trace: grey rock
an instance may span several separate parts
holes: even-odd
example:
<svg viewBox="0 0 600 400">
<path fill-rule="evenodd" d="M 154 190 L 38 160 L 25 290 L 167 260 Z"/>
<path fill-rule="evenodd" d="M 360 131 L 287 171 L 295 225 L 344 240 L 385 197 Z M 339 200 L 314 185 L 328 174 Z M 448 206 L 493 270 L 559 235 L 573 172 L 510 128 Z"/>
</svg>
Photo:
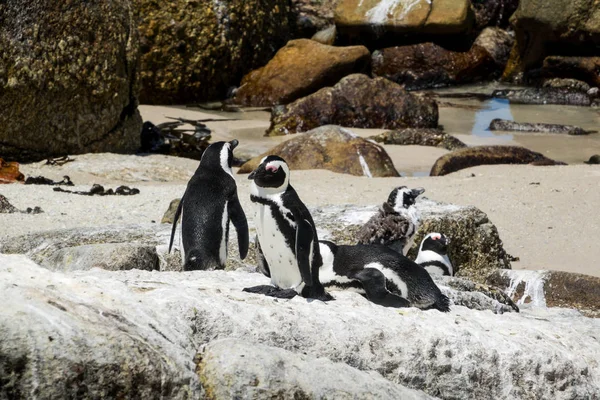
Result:
<svg viewBox="0 0 600 400">
<path fill-rule="evenodd" d="M 0 213 L 13 213 L 18 212 L 18 209 L 11 204 L 5 196 L 1 195 L 0 196 Z"/>
<path fill-rule="evenodd" d="M 592 131 L 587 131 L 579 127 L 571 125 L 550 124 L 544 123 L 521 123 L 509 120 L 497 119 L 493 119 L 490 123 L 489 130 L 528 132 L 551 133 L 574 135 L 586 135 L 592 133 Z"/>
<path fill-rule="evenodd" d="M 204 346 L 199 355 L 198 373 L 204 388 L 211 398 L 220 399 L 242 398 L 247 399 L 367 399 L 385 399 L 424 400 L 433 398 L 424 393 L 390 382 L 374 371 L 360 371 L 342 363 L 335 363 L 325 358 L 317 358 L 294 353 L 280 348 L 234 339 L 224 339 L 211 342 Z"/>
<path fill-rule="evenodd" d="M 466 147 L 464 143 L 455 137 L 446 133 L 439 129 L 427 129 L 408 128 L 397 130 L 384 132 L 370 138 L 377 142 L 381 142 L 385 144 L 406 145 L 416 145 L 440 147 L 449 150 Z"/>
<path fill-rule="evenodd" d="M 473 44 L 484 48 L 489 53 L 496 63 L 497 66 L 503 69 L 508 61 L 511 49 L 514 43 L 514 36 L 508 32 L 502 29 L 493 27 L 488 27 L 481 32 Z"/>
<path fill-rule="evenodd" d="M 507 99 L 512 103 L 517 104 L 537 104 L 541 105 L 546 104 L 571 105 L 580 106 L 590 106 L 592 103 L 592 99 L 588 94 L 573 90 L 562 88 L 545 87 L 547 88 L 531 88 L 516 90 L 510 89 L 496 90 L 492 93 L 492 97 Z"/>
<path fill-rule="evenodd" d="M 556 399 L 597 398 L 600 394 L 597 383 L 600 378 L 600 342 L 596 339 L 600 326 L 600 320 L 586 318 L 574 310 L 525 307 L 521 313 L 497 314 L 454 306 L 450 313 L 407 308 L 400 310 L 376 306 L 356 293 L 338 292 L 334 302 L 309 301 L 299 297 L 284 301 L 242 292 L 242 288 L 269 282 L 263 275 L 242 272 L 210 271 L 205 272 L 107 271 L 96 269 L 65 274 L 44 269 L 22 256 L 0 254 L 0 339 L 0 397 L 101 398 L 129 397 L 158 398 L 209 398 L 196 372 L 194 357 L 201 346 L 219 339 L 234 338 L 345 364 L 362 371 L 376 371 L 389 381 L 442 398 L 512 399 L 529 398 L 551 398 Z"/>
<path fill-rule="evenodd" d="M 519 308 L 512 300 L 506 292 L 499 288 L 492 287 L 461 278 L 446 276 L 432 275 L 432 277 L 441 290 L 443 294 L 449 297 L 454 305 L 460 305 L 471 309 L 483 311 L 490 310 L 495 313 L 502 314 L 506 312 L 519 312 Z"/>
<path fill-rule="evenodd" d="M 590 90 L 590 85 L 585 82 L 576 79 L 566 78 L 549 78 L 542 81 L 542 87 L 563 88 L 567 88 L 569 89 L 588 93 L 589 96 L 591 94 L 587 92 Z"/>
</svg>

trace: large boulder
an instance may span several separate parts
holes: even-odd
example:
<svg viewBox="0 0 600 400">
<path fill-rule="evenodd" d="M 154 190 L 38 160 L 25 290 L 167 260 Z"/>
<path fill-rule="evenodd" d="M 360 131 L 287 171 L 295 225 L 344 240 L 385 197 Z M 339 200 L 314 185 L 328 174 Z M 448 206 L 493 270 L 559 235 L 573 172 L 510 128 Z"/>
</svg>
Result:
<svg viewBox="0 0 600 400">
<path fill-rule="evenodd" d="M 264 156 L 269 155 L 277 155 L 285 159 L 291 169 L 325 169 L 335 172 L 360 176 L 377 177 L 394 177 L 399 176 L 389 156 L 382 147 L 366 139 L 359 137 L 347 129 L 332 125 L 329 125 L 314 129 L 282 143 L 242 165 L 238 173 L 249 173 L 257 167 Z"/>
<path fill-rule="evenodd" d="M 372 61 L 373 75 L 385 77 L 413 90 L 418 89 L 451 85 L 491 79 L 500 75 L 505 66 L 513 41 L 509 33 L 497 28 L 486 28 L 478 37 L 472 46 L 468 51 L 454 51 L 430 42 L 411 45 L 386 48 L 374 52 Z"/>
<path fill-rule="evenodd" d="M 559 165 L 565 165 L 564 163 L 552 160 L 539 153 L 527 149 L 519 146 L 494 145 L 488 146 L 478 146 L 463 148 L 441 156 L 434 164 L 430 172 L 430 176 L 442 176 L 463 169 L 480 165 L 509 164 Z"/>
<path fill-rule="evenodd" d="M 335 12 L 335 24 L 341 31 L 360 32 L 379 30 L 406 33 L 419 33 L 434 34 L 461 33 L 469 30 L 473 22 L 473 16 L 470 1 L 466 0 L 429 0 L 401 1 L 395 0 L 391 1 L 371 0 L 339 0 Z"/>
<path fill-rule="evenodd" d="M 435 128 L 438 124 L 438 109 L 435 101 L 407 92 L 400 86 L 382 77 L 373 79 L 361 74 L 353 74 L 342 79 L 335 86 L 324 88 L 310 95 L 285 106 L 276 107 L 272 110 L 271 119 L 271 125 L 267 131 L 267 136 L 280 135 L 307 131 L 323 125 L 333 124 L 350 127 L 395 129 L 408 127 L 425 128 Z"/>
<path fill-rule="evenodd" d="M 368 73 L 370 68 L 370 54 L 366 47 L 362 46 L 338 47 L 324 45 L 309 39 L 292 40 L 284 47 L 280 49 L 272 60 L 265 66 L 249 73 L 243 79 L 233 101 L 238 104 L 250 106 L 270 106 L 280 104 L 286 104 L 312 93 L 326 86 L 332 86 L 345 76 L 354 73 Z"/>
<path fill-rule="evenodd" d="M 177 0 L 166 2 L 150 0 L 133 0 L 136 14 L 139 19 L 139 29 L 141 36 L 141 74 L 142 90 L 140 96 L 142 102 L 156 104 L 186 103 L 203 100 L 224 98 L 229 87 L 237 85 L 244 74 L 265 64 L 290 38 L 290 6 L 288 1 L 280 0 L 257 1 L 253 0 L 214 1 L 202 0 Z"/>
<path fill-rule="evenodd" d="M 216 271 L 173 272 L 89 270 L 67 274 L 45 270 L 22 256 L 0 255 L 0 338 L 0 398 L 19 398 L 34 395 L 52 398 L 84 397 L 89 398 L 211 398 L 210 382 L 236 389 L 247 383 L 250 371 L 268 375 L 267 366 L 294 365 L 302 369 L 313 362 L 329 371 L 348 371 L 341 375 L 322 374 L 318 384 L 306 384 L 313 390 L 340 382 L 348 373 L 358 382 L 384 390 L 401 385 L 441 398 L 513 399 L 520 398 L 592 399 L 600 396 L 597 382 L 600 378 L 600 343 L 595 339 L 600 328 L 600 320 L 582 317 L 577 311 L 562 309 L 524 308 L 521 313 L 494 314 L 456 306 L 448 313 L 407 308 L 401 310 L 376 306 L 355 292 L 336 292 L 333 302 L 308 301 L 299 297 L 284 301 L 242 292 L 241 288 L 268 283 L 268 278 L 256 273 Z M 265 353 L 271 355 L 260 372 L 261 358 L 252 359 L 257 365 L 247 372 L 233 373 L 229 365 L 246 365 L 237 358 L 219 361 L 218 356 Z M 231 342 L 231 352 L 225 351 L 218 339 L 242 339 L 262 346 L 245 350 Z M 223 382 L 219 377 L 220 368 L 235 381 Z M 383 384 L 379 375 L 396 385 Z M 297 374 L 290 369 L 289 383 Z M 255 380 L 249 384 L 259 386 L 263 382 Z M 204 350 L 196 357 L 198 349 L 205 344 Z M 271 364 L 275 357 L 284 363 Z M 323 359 L 349 366 L 331 364 Z M 348 389 L 357 387 L 348 382 Z"/>
<path fill-rule="evenodd" d="M 129 0 L 102 1 L 93 0 L 68 4 L 43 0 L 28 1 L 10 0 L 0 4 L 0 107 L 0 153 L 6 160 L 33 161 L 60 155 L 96 152 L 134 152 L 139 146 L 139 138 L 142 122 L 137 108 L 138 78 L 138 35 Z"/>
<path fill-rule="evenodd" d="M 325 399 L 350 398 L 354 399 L 425 400 L 433 398 L 422 392 L 413 390 L 387 380 L 375 371 L 360 371 L 342 363 L 335 363 L 325 358 L 317 358 L 274 347 L 236 339 L 224 339 L 211 342 L 204 346 L 199 354 L 198 375 L 207 393 L 214 399 L 243 398 L 300 399 Z"/>
<path fill-rule="evenodd" d="M 523 78 L 523 74 L 533 69 L 540 67 L 545 57 L 549 55 L 558 55 L 566 53 L 572 55 L 594 55 L 594 50 L 600 43 L 600 3 L 586 0 L 520 0 L 519 6 L 512 19 L 516 35 L 516 43 L 511 56 L 511 60 L 504 73 L 504 78 L 519 81 Z"/>
<path fill-rule="evenodd" d="M 587 83 L 592 86 L 600 87 L 600 57 L 577 57 L 555 56 L 549 56 L 544 59 L 542 70 L 542 74 L 548 77 L 573 78 Z"/>
</svg>

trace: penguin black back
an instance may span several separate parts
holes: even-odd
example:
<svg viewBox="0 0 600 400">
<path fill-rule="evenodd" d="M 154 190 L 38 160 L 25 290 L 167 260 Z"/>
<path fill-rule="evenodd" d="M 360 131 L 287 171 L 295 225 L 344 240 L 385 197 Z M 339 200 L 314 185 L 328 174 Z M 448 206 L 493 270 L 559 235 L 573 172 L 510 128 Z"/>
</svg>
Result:
<svg viewBox="0 0 600 400">
<path fill-rule="evenodd" d="M 248 229 L 246 217 L 237 197 L 237 187 L 231 171 L 233 155 L 232 151 L 238 144 L 237 139 L 230 142 L 217 142 L 210 145 L 204 152 L 199 166 L 190 180 L 177 210 L 173 225 L 169 249 L 171 249 L 179 216 L 182 216 L 182 238 L 184 270 L 211 269 L 224 268 L 227 256 L 227 247 L 230 219 L 233 223 L 237 232 L 240 257 L 245 258 L 248 248 Z"/>
</svg>

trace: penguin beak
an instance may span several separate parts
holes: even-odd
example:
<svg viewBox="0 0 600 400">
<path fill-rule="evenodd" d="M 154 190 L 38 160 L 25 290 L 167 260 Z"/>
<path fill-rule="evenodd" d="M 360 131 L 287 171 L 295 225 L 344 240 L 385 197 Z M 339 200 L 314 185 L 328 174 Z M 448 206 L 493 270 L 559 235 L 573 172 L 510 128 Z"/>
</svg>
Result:
<svg viewBox="0 0 600 400">
<path fill-rule="evenodd" d="M 234 139 L 229 142 L 230 146 L 230 148 L 232 151 L 238 146 L 239 142 L 238 140 Z"/>
<path fill-rule="evenodd" d="M 249 180 L 253 180 L 255 176 L 256 172 L 256 170 L 255 170 L 251 172 L 248 177 Z"/>
<path fill-rule="evenodd" d="M 420 195 L 425 192 L 425 189 L 423 188 L 414 188 L 416 189 L 412 189 L 412 193 L 415 198 L 419 196 Z"/>
<path fill-rule="evenodd" d="M 254 178 L 258 175 L 260 176 L 261 171 L 265 170 L 264 169 L 264 165 L 262 164 L 260 164 L 256 169 L 249 174 L 248 178 L 249 180 L 256 179 Z"/>
</svg>

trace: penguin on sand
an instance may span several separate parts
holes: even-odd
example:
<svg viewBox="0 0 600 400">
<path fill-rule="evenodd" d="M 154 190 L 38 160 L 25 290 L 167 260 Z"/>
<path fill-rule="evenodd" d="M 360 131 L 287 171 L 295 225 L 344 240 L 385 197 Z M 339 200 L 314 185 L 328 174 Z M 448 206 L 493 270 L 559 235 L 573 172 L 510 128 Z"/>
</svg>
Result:
<svg viewBox="0 0 600 400">
<path fill-rule="evenodd" d="M 430 275 L 439 275 L 454 276 L 454 271 L 453 266 L 448 256 L 448 247 L 450 240 L 444 235 L 440 233 L 434 232 L 425 236 L 420 245 L 419 251 L 415 262 L 420 265 L 428 271 Z"/>
<path fill-rule="evenodd" d="M 251 199 L 255 207 L 255 223 L 257 235 L 257 252 L 259 268 L 265 275 L 271 278 L 272 285 L 262 285 L 245 289 L 243 291 L 281 298 L 292 298 L 298 294 L 307 298 L 313 298 L 325 301 L 332 299 L 319 280 L 319 272 L 322 262 L 315 225 L 310 213 L 290 183 L 290 170 L 285 160 L 277 156 L 271 155 L 262 159 L 261 163 L 247 178 L 253 180 L 251 187 Z"/>
<path fill-rule="evenodd" d="M 231 168 L 233 157 L 233 150 L 238 144 L 237 139 L 229 142 L 217 142 L 212 144 L 204 151 L 199 166 L 189 182 L 177 209 L 173 223 L 169 247 L 169 253 L 172 247 L 178 220 L 181 214 L 181 231 L 183 270 L 199 270 L 223 269 L 226 263 L 229 226 L 229 220 L 233 223 L 237 232 L 240 257 L 244 259 L 247 255 L 249 243 L 248 227 L 246 217 L 238 199 L 236 183 Z"/>
<path fill-rule="evenodd" d="M 419 213 L 414 205 L 417 197 L 425 191 L 423 188 L 409 189 L 405 186 L 401 186 L 394 189 L 390 194 L 387 200 L 378 211 L 359 231 L 357 235 L 359 244 L 379 244 L 386 245 L 401 254 L 406 255 L 412 246 L 419 225 L 420 217 Z"/>
<path fill-rule="evenodd" d="M 449 311 L 450 300 L 438 288 L 428 273 L 423 268 L 404 256 L 386 246 L 377 244 L 365 245 L 336 245 L 329 241 L 320 241 L 320 246 L 323 262 L 320 273 L 320 279 L 324 286 L 331 290 L 352 290 L 364 295 L 367 299 L 377 304 L 388 307 L 408 307 L 412 306 L 424 309 L 436 309 L 443 312 Z"/>
</svg>

